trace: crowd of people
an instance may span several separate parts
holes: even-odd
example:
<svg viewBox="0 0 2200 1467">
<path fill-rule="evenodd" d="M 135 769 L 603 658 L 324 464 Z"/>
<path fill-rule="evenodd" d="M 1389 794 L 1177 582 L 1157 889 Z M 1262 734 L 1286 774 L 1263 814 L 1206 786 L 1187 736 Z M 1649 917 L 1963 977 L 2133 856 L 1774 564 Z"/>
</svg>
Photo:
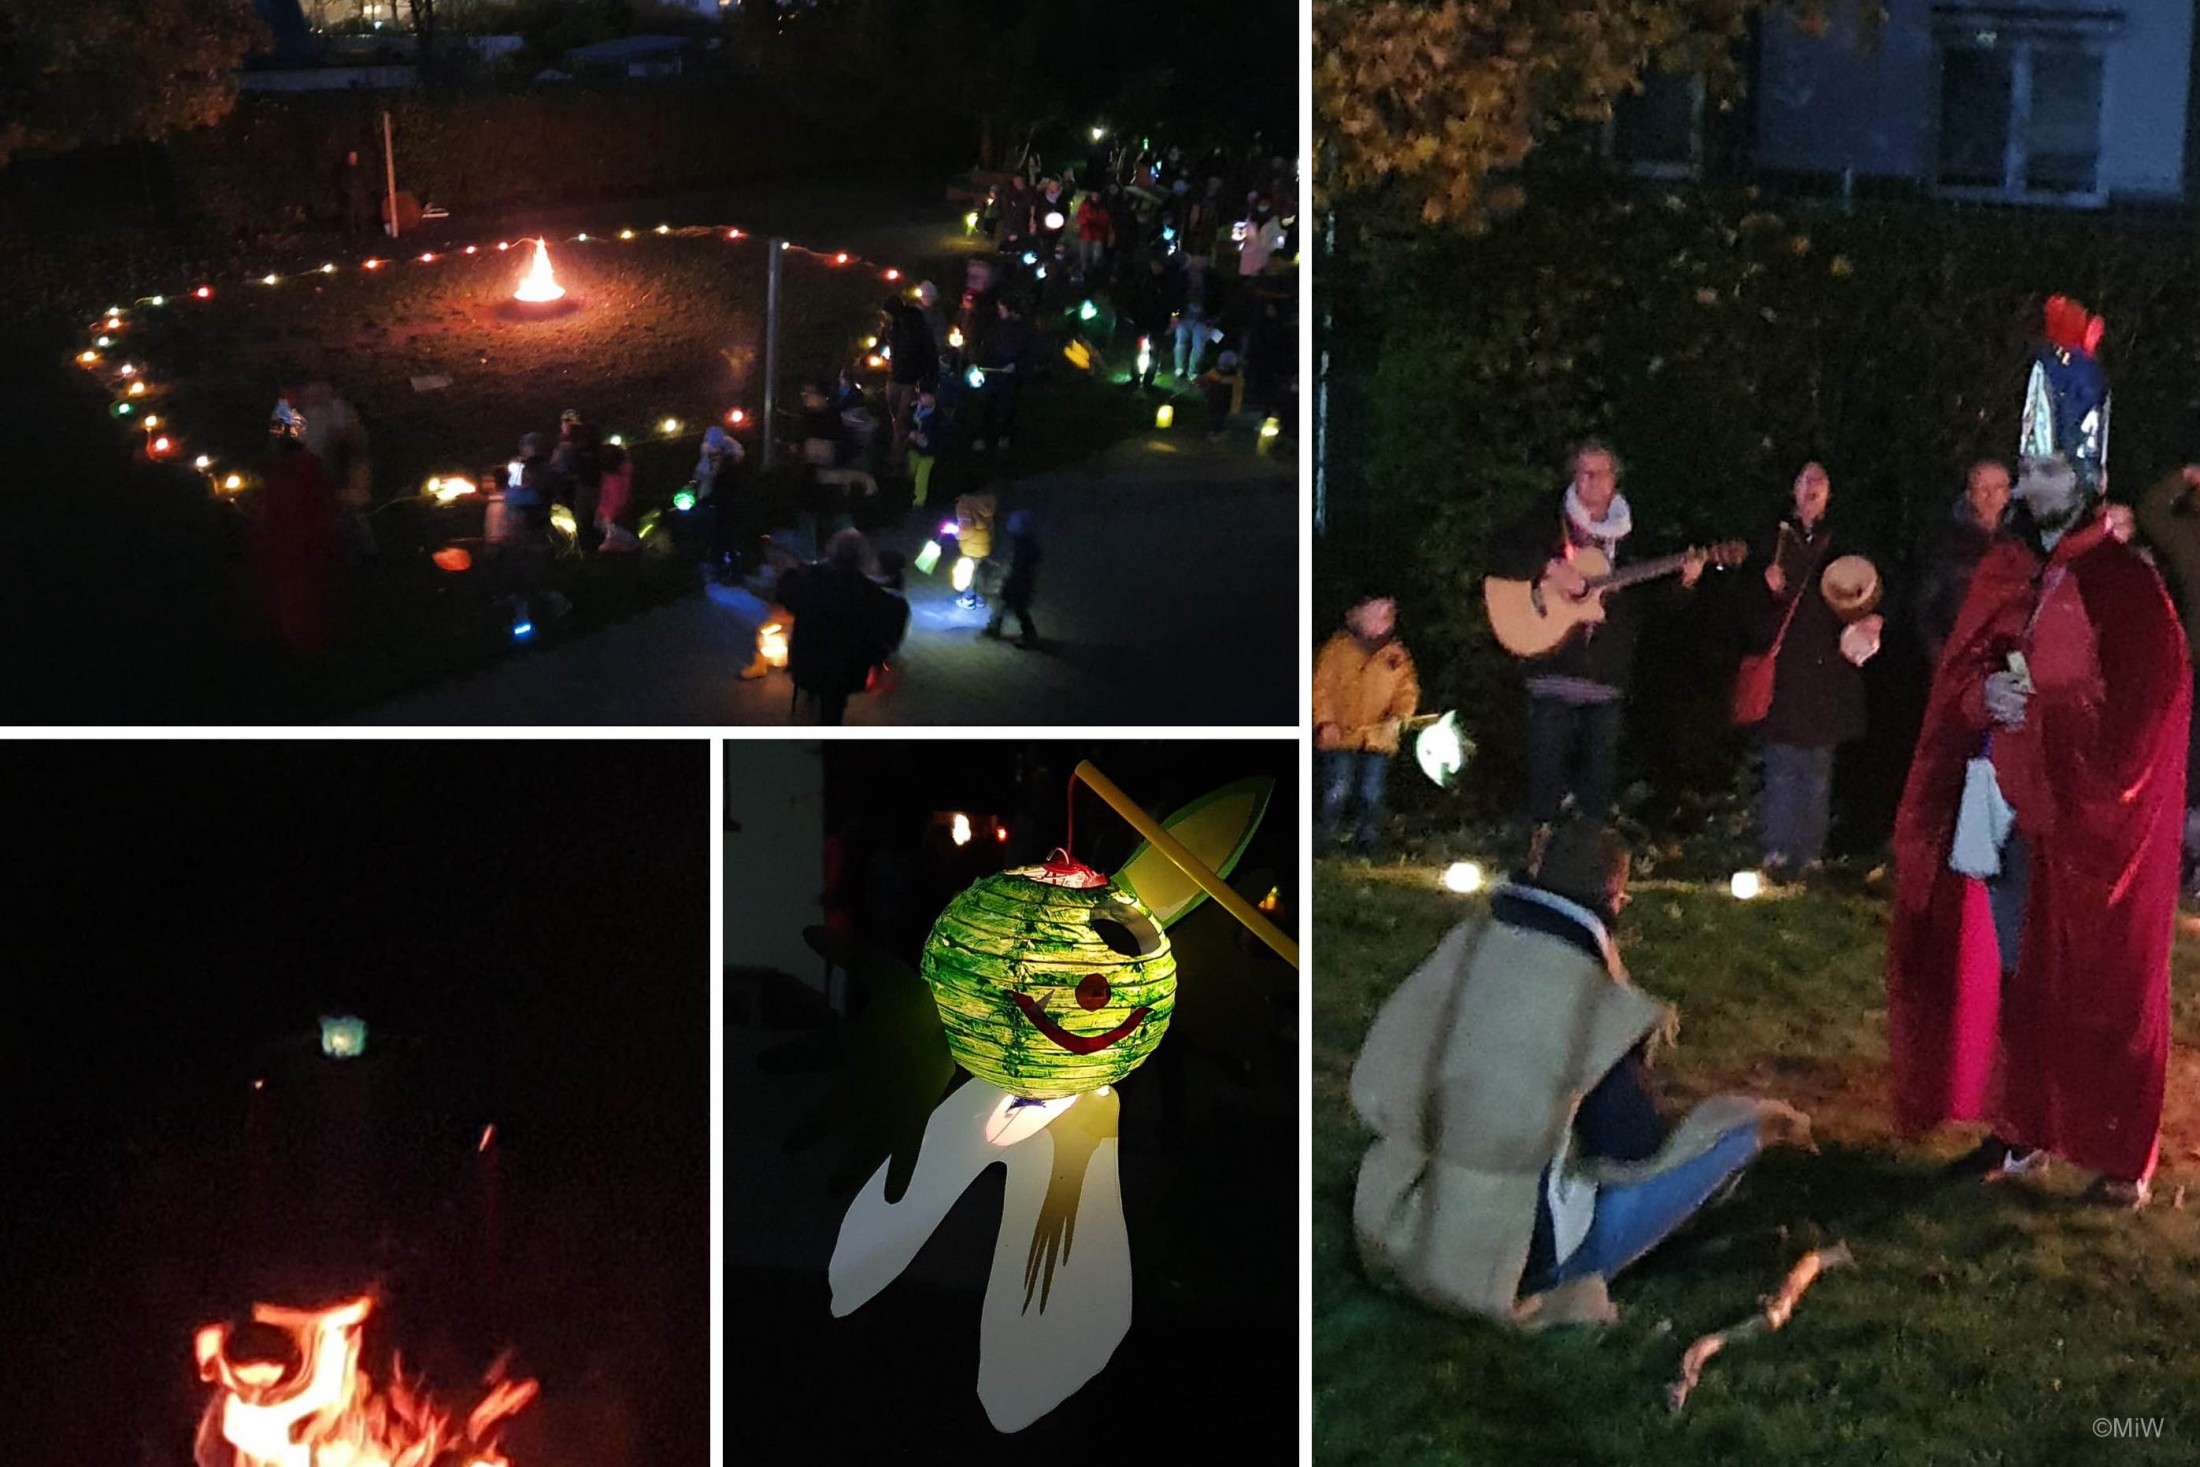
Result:
<svg viewBox="0 0 2200 1467">
<path fill-rule="evenodd" d="M 2033 1178 L 2056 1162 L 2092 1174 L 2085 1200 L 2117 1211 L 2146 1206 L 2159 1157 L 2169 1040 L 2169 961 L 2187 830 L 2194 644 L 2186 628 L 2200 624 L 2200 465 L 2166 475 L 2130 509 L 2106 497 L 2106 386 L 2089 360 L 2099 327 L 2058 297 L 2029 395 L 2019 462 L 1977 461 L 1924 555 L 1909 621 L 1933 673 L 1892 836 L 1893 880 L 1885 966 L 1890 1110 L 1897 1133 L 1916 1140 L 1952 1123 L 1985 1131 L 1944 1169 L 1959 1180 Z M 1531 584 L 1546 607 L 1601 596 L 1605 606 L 1552 652 L 1523 658 L 1530 734 L 1527 858 L 1481 916 L 1460 925 L 1381 1007 L 1353 1073 L 1353 1105 L 1376 1140 L 1361 1164 L 1354 1218 L 1368 1270 L 1433 1304 L 1525 1324 L 1609 1321 L 1608 1281 L 1726 1190 L 1766 1145 L 1809 1139 L 1808 1119 L 1774 1099 L 1716 1096 L 1678 1118 L 1658 1099 L 1650 1058 L 1675 1015 L 1634 983 L 1619 955 L 1630 855 L 1609 822 L 1631 664 L 1654 598 L 1602 578 L 1627 564 L 1635 519 L 1610 445 L 1580 443 L 1565 488 L 1491 543 L 1490 574 Z M 1780 521 L 1755 544 L 1733 613 L 1742 658 L 1732 717 L 1754 731 L 1761 758 L 1759 845 L 1767 874 L 1808 879 L 1824 857 L 1833 750 L 1863 734 L 1868 712 L 1863 666 L 1879 653 L 1888 622 L 1878 566 L 1835 514 L 1832 475 L 1813 461 L 1796 472 Z M 1320 655 L 1313 683 L 1324 843 L 1347 830 L 1365 847 L 1380 838 L 1382 781 L 1367 768 L 1391 756 L 1418 692 L 1387 598 L 1362 597 Z M 1708 564 L 1695 550 L 1672 558 L 1684 599 Z"/>
</svg>

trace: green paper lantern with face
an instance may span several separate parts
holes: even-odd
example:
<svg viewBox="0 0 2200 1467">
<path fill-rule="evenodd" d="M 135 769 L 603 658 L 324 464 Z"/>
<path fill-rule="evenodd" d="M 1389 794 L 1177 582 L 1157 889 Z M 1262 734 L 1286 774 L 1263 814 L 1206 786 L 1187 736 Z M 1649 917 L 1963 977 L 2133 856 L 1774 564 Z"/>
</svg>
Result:
<svg viewBox="0 0 2200 1467">
<path fill-rule="evenodd" d="M 1065 861 L 1012 870 L 981 879 L 956 897 L 934 924 L 920 967 L 938 1007 L 950 1052 L 965 1069 L 1009 1094 L 1034 1099 L 1064 1098 L 1117 1082 L 1148 1057 L 1164 1035 L 1174 1008 L 1176 973 L 1168 939 L 1146 905 L 1091 870 Z"/>
</svg>

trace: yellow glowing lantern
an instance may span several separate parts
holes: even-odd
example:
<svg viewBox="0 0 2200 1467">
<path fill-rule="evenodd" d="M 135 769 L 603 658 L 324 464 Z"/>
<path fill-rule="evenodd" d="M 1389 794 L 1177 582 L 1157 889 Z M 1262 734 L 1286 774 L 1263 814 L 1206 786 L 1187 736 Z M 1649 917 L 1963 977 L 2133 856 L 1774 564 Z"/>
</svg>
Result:
<svg viewBox="0 0 2200 1467">
<path fill-rule="evenodd" d="M 618 237 L 622 240 L 630 241 L 636 237 L 634 231 L 630 229 L 622 229 L 619 233 Z"/>
<path fill-rule="evenodd" d="M 279 276 L 272 272 L 262 277 L 261 283 L 268 286 L 273 286 L 278 283 Z"/>
<path fill-rule="evenodd" d="M 77 359 L 79 363 L 88 366 L 97 364 L 101 359 L 100 355 L 97 351 L 87 350 L 79 354 Z"/>
<path fill-rule="evenodd" d="M 666 224 L 661 224 L 656 227 L 655 233 L 661 236 L 669 235 L 670 231 L 670 226 Z"/>
<path fill-rule="evenodd" d="M 128 395 L 135 397 L 143 395 L 147 390 L 144 381 L 132 381 L 128 389 Z"/>
<path fill-rule="evenodd" d="M 148 415 L 143 419 L 142 426 L 148 431 L 158 428 L 161 424 L 162 420 L 159 415 Z"/>
<path fill-rule="evenodd" d="M 321 273 L 326 274 L 332 274 L 336 272 L 337 266 L 332 262 L 325 262 L 320 268 Z"/>
<path fill-rule="evenodd" d="M 1482 869 L 1476 862 L 1453 862 L 1443 873 L 1443 884 L 1447 890 L 1460 894 L 1470 894 L 1480 889 L 1484 879 Z"/>
<path fill-rule="evenodd" d="M 951 582 L 954 589 L 959 592 L 968 591 L 973 583 L 976 563 L 970 556 L 958 556 L 951 573 Z"/>
<path fill-rule="evenodd" d="M 222 486 L 225 490 L 233 492 L 242 489 L 243 483 L 241 476 L 235 473 L 230 473 L 222 482 Z"/>
<path fill-rule="evenodd" d="M 788 628 L 784 622 L 774 620 L 765 623 L 759 628 L 758 639 L 759 656 L 770 668 L 786 668 L 789 653 Z"/>
<path fill-rule="evenodd" d="M 1737 871 L 1731 876 L 1729 884 L 1731 895 L 1738 900 L 1753 900 L 1762 893 L 1763 885 L 1761 874 L 1753 870 Z"/>
<path fill-rule="evenodd" d="M 948 342 L 951 348 L 960 349 L 964 343 L 964 334 L 959 326 L 950 327 L 948 338 Z"/>
<path fill-rule="evenodd" d="M 198 455 L 193 462 L 194 468 L 202 473 L 206 471 L 213 465 L 210 457 L 206 455 Z"/>
<path fill-rule="evenodd" d="M 375 258 L 369 258 L 362 263 L 362 268 L 371 271 L 381 268 L 382 261 Z"/>
<path fill-rule="evenodd" d="M 1173 405 L 1164 403 L 1158 407 L 1155 418 L 1155 428 L 1160 429 L 1170 429 L 1173 425 Z"/>
<path fill-rule="evenodd" d="M 675 436 L 681 431 L 683 425 L 678 419 L 669 417 L 660 422 L 660 430 L 663 435 L 668 437 Z"/>
</svg>

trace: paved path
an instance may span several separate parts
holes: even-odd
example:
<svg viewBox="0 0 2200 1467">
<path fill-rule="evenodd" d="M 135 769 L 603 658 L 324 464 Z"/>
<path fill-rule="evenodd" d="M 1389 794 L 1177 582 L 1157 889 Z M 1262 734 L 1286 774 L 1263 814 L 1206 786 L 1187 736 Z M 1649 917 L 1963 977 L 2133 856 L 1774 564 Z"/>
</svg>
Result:
<svg viewBox="0 0 2200 1467">
<path fill-rule="evenodd" d="M 911 624 L 894 690 L 851 700 L 850 725 L 939 724 L 991 726 L 1147 724 L 1273 726 L 1297 722 L 1298 491 L 1290 451 L 1272 458 L 1252 453 L 1244 436 L 1218 447 L 1182 429 L 1130 440 L 1099 456 L 1000 487 L 1001 513 L 1029 507 L 1037 519 L 1044 558 L 1035 613 L 1047 645 L 1035 652 L 977 638 L 986 613 L 959 609 L 941 576 L 910 576 Z M 789 723 L 791 689 L 784 672 L 743 683 L 762 606 L 752 595 L 714 588 L 585 636 L 546 639 L 496 666 L 365 711 L 354 721 L 371 725 L 709 725 Z M 915 521 L 880 542 L 912 551 L 924 537 Z"/>
</svg>

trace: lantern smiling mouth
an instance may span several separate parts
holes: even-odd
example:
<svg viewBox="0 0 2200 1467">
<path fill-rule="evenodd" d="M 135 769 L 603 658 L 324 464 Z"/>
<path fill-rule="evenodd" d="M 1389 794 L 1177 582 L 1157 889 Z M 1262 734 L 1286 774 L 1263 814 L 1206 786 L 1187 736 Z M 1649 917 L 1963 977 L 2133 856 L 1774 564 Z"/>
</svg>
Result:
<svg viewBox="0 0 2200 1467">
<path fill-rule="evenodd" d="M 1039 1003 L 1023 993 L 1013 993 L 1012 997 L 1038 1030 L 1059 1047 L 1081 1056 L 1097 1053 L 1136 1031 L 1150 1012 L 1150 1006 L 1142 1006 L 1132 1011 L 1123 1023 L 1101 1034 L 1084 1036 L 1073 1034 L 1048 1017 Z"/>
</svg>

